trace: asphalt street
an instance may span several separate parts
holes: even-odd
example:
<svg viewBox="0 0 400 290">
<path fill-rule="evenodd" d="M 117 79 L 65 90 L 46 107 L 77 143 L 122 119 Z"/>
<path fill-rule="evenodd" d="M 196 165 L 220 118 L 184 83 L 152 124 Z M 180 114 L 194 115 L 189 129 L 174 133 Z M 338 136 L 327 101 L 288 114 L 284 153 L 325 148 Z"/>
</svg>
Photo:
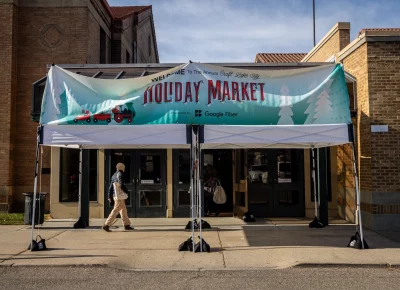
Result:
<svg viewBox="0 0 400 290">
<path fill-rule="evenodd" d="M 96 289 L 138 289 L 142 290 L 149 289 L 194 289 L 198 290 L 219 289 L 238 289 L 242 290 L 259 289 L 333 289 L 337 290 L 342 289 L 362 290 L 375 289 L 399 289 L 400 281 L 400 269 L 378 268 L 295 268 L 281 270 L 271 270 L 255 271 L 249 270 L 241 271 L 237 270 L 233 271 L 155 271 L 151 272 L 129 271 L 111 268 L 93 267 L 0 267 L 0 289 L 83 289 L 87 290 Z"/>
</svg>

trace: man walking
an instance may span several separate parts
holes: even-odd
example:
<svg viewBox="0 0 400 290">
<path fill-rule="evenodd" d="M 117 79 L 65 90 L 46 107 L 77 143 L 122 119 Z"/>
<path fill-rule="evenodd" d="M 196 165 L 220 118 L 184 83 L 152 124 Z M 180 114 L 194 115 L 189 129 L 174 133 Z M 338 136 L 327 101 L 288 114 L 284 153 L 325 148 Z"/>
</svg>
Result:
<svg viewBox="0 0 400 290">
<path fill-rule="evenodd" d="M 130 221 L 128 217 L 125 201 L 125 199 L 118 199 L 116 193 L 114 189 L 114 183 L 118 183 L 121 190 L 127 193 L 129 192 L 124 183 L 124 177 L 125 165 L 122 163 L 118 163 L 116 166 L 116 171 L 113 175 L 111 179 L 109 191 L 108 195 L 108 199 L 111 204 L 114 200 L 114 207 L 108 218 L 102 228 L 106 231 L 110 233 L 110 227 L 113 223 L 118 213 L 120 213 L 125 230 L 133 230 L 133 227 L 130 226 Z"/>
</svg>

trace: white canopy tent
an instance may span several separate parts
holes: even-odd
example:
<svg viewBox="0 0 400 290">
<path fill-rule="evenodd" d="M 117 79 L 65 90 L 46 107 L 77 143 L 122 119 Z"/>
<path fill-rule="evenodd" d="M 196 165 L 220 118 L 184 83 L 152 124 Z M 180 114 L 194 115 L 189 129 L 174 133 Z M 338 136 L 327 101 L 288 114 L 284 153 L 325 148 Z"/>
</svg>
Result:
<svg viewBox="0 0 400 290">
<path fill-rule="evenodd" d="M 191 185 L 192 225 L 196 216 L 201 219 L 201 180 L 199 166 L 201 149 L 252 148 L 320 148 L 348 144 L 353 145 L 359 227 L 362 244 L 363 240 L 358 182 L 356 170 L 353 132 L 350 119 L 348 95 L 342 66 L 330 64 L 322 67 L 265 72 L 236 69 L 189 63 L 155 74 L 134 79 L 112 80 L 92 79 L 66 71 L 53 65 L 49 72 L 42 104 L 41 126 L 38 131 L 37 158 L 40 145 L 85 149 L 136 148 L 190 148 L 193 168 Z M 38 159 L 36 162 L 34 197 L 36 201 L 36 190 Z M 31 241 L 34 233 L 34 221 L 33 217 Z M 315 170 L 313 170 L 314 189 L 315 185 Z M 34 201 L 33 214 L 34 218 L 36 205 Z M 201 240 L 201 221 L 199 230 Z M 194 243 L 194 226 L 192 233 Z"/>
<path fill-rule="evenodd" d="M 204 125 L 204 144 L 201 145 L 203 149 L 209 149 L 230 148 L 234 149 L 241 148 L 294 148 L 298 149 L 305 148 L 320 148 L 340 145 L 349 143 L 349 126 L 346 124 L 330 124 L 326 125 L 309 125 L 297 126 L 293 125 L 269 126 L 239 126 L 217 125 Z"/>
</svg>

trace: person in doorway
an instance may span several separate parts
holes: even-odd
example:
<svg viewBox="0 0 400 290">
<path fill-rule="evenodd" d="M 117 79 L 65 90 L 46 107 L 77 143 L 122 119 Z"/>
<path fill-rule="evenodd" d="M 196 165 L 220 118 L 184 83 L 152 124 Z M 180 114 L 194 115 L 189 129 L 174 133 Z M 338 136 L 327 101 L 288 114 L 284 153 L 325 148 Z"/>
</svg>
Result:
<svg viewBox="0 0 400 290">
<path fill-rule="evenodd" d="M 215 217 L 219 215 L 219 212 L 216 205 L 213 200 L 214 191 L 215 191 L 217 184 L 217 179 L 216 177 L 217 173 L 215 169 L 212 165 L 208 164 L 205 169 L 204 176 L 204 190 L 205 210 L 206 216 L 208 216 L 213 212 L 215 213 Z"/>
<path fill-rule="evenodd" d="M 126 208 L 125 200 L 121 200 L 117 199 L 114 189 L 113 183 L 118 182 L 122 190 L 127 193 L 129 192 L 124 183 L 124 177 L 125 165 L 122 163 L 118 163 L 116 166 L 116 171 L 111 178 L 110 186 L 108 195 L 108 199 L 111 204 L 114 200 L 114 207 L 102 228 L 106 231 L 110 233 L 110 227 L 115 220 L 116 216 L 120 213 L 125 230 L 133 230 L 133 227 L 131 227 Z"/>
</svg>

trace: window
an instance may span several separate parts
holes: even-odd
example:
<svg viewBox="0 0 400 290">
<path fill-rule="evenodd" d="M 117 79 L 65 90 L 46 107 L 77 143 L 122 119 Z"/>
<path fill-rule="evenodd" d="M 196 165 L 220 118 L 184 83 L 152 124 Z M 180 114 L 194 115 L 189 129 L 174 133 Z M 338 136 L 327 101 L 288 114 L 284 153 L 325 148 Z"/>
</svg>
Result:
<svg viewBox="0 0 400 290">
<path fill-rule="evenodd" d="M 60 202 L 77 202 L 79 199 L 79 150 L 75 149 L 70 149 L 62 148 L 60 154 Z M 97 184 L 97 180 L 98 172 L 97 168 L 98 163 L 97 156 L 97 150 L 88 150 L 83 154 L 89 154 L 89 167 L 87 171 L 83 169 L 83 172 L 88 172 L 89 176 L 83 176 L 83 182 L 89 182 L 89 201 L 97 201 L 97 190 L 98 192 Z"/>
<path fill-rule="evenodd" d="M 107 60 L 107 51 L 106 47 L 107 37 L 105 32 L 100 26 L 100 62 L 101 64 L 105 64 Z"/>
<path fill-rule="evenodd" d="M 126 52 L 126 61 L 124 62 L 128 63 L 132 62 L 130 60 L 130 55 L 127 49 Z"/>
<path fill-rule="evenodd" d="M 34 83 L 33 82 L 32 88 L 31 115 L 31 119 L 36 122 L 39 122 L 41 110 L 42 100 L 45 88 L 47 77 L 45 76 L 39 80 Z"/>
<path fill-rule="evenodd" d="M 150 57 L 151 55 L 151 38 L 152 37 L 148 36 L 148 51 Z"/>
<path fill-rule="evenodd" d="M 73 149 L 68 149 L 62 148 L 60 154 L 60 202 L 77 202 L 79 199 L 79 150 Z"/>
<path fill-rule="evenodd" d="M 179 184 L 189 184 L 190 182 L 191 165 L 190 164 L 190 153 L 189 151 L 179 152 L 179 157 L 178 180 Z"/>
</svg>

